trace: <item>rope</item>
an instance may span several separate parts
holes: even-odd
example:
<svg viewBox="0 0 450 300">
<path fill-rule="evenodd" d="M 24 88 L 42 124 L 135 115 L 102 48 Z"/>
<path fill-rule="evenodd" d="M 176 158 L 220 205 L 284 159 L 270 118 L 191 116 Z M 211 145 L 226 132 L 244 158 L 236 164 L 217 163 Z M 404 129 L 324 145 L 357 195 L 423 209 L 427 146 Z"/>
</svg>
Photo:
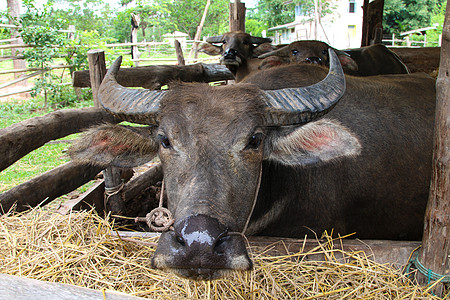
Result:
<svg viewBox="0 0 450 300">
<path fill-rule="evenodd" d="M 431 269 L 427 268 L 421 263 L 420 262 L 418 258 L 419 254 L 419 252 L 418 252 L 413 255 L 409 261 L 407 268 L 408 273 L 410 268 L 413 264 L 417 269 L 417 270 L 425 276 L 426 276 L 428 280 L 428 285 L 432 280 L 434 281 L 438 281 L 442 283 L 450 283 L 450 275 L 443 275 L 433 272 Z"/>
<path fill-rule="evenodd" d="M 164 232 L 169 230 L 173 230 L 174 219 L 171 213 L 168 209 L 163 207 L 164 183 L 164 179 L 162 182 L 160 197 L 159 202 L 159 206 L 153 210 L 144 217 L 136 217 L 134 222 L 146 222 L 149 227 L 152 231 L 159 232 Z"/>
<path fill-rule="evenodd" d="M 121 182 L 119 185 L 109 188 L 105 187 L 104 198 L 104 207 L 106 211 L 108 201 L 110 197 L 115 195 L 122 191 L 123 188 L 125 184 L 123 178 Z"/>
</svg>

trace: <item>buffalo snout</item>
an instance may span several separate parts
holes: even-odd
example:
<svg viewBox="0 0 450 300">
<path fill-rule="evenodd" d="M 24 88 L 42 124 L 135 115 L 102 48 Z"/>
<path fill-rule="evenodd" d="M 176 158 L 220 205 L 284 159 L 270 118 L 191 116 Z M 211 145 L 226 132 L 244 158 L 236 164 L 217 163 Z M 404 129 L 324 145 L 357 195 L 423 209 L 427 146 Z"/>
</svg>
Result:
<svg viewBox="0 0 450 300">
<path fill-rule="evenodd" d="M 222 277 L 227 271 L 236 270 L 250 270 L 252 267 L 252 262 L 248 256 L 244 240 L 242 236 L 238 234 L 229 233 L 227 227 L 214 218 L 204 215 L 194 215 L 177 222 L 174 225 L 174 230 L 161 235 L 157 249 L 152 260 L 152 265 L 157 268 L 170 270 L 183 277 L 199 280 L 208 280 Z"/>
</svg>

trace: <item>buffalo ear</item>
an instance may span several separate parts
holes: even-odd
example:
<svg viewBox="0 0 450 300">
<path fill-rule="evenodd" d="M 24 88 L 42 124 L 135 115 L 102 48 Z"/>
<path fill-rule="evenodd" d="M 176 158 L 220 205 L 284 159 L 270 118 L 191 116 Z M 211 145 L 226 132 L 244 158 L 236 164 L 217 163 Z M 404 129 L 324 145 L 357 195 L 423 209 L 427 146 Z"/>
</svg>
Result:
<svg viewBox="0 0 450 300">
<path fill-rule="evenodd" d="M 361 146 L 358 140 L 351 131 L 338 123 L 338 122 L 326 119 L 322 119 L 317 121 L 308 123 L 307 124 L 297 128 L 286 135 L 275 136 L 270 138 L 268 159 L 274 160 L 287 165 L 293 165 L 302 166 L 320 162 L 325 162 L 342 157 L 358 155 L 361 150 Z"/>
<path fill-rule="evenodd" d="M 276 49 L 274 45 L 273 45 L 269 42 L 265 42 L 267 43 L 263 43 L 257 46 L 253 49 L 253 56 L 256 57 L 257 57 L 263 54 L 274 51 Z"/>
<path fill-rule="evenodd" d="M 338 55 L 340 63 L 341 63 L 343 69 L 345 70 L 358 71 L 359 68 L 358 67 L 357 63 L 347 54 L 345 55 Z"/>
<path fill-rule="evenodd" d="M 145 163 L 151 160 L 157 155 L 159 147 L 153 138 L 152 129 L 148 127 L 135 127 L 115 125 L 108 124 L 93 128 L 88 131 L 70 147 L 69 154 L 73 161 L 101 166 L 106 168 L 112 166 L 126 168 L 136 167 Z"/>
<path fill-rule="evenodd" d="M 263 59 L 260 64 L 259 63 L 258 69 L 262 70 L 283 65 L 289 64 L 290 62 L 289 57 L 274 56 L 270 56 L 268 57 Z"/>
<path fill-rule="evenodd" d="M 197 47 L 197 51 L 202 52 L 209 55 L 213 56 L 220 55 L 222 50 L 223 49 L 219 46 L 214 45 L 209 43 L 201 42 Z"/>
</svg>

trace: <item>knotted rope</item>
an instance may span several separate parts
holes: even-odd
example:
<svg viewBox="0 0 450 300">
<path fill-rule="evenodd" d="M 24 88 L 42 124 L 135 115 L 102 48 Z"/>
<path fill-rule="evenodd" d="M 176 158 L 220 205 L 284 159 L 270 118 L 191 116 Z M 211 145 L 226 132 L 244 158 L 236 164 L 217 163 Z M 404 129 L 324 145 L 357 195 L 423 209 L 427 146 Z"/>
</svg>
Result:
<svg viewBox="0 0 450 300">
<path fill-rule="evenodd" d="M 123 188 L 125 184 L 124 180 L 122 179 L 121 183 L 118 185 L 114 187 L 109 188 L 105 187 L 104 198 L 104 207 L 106 211 L 108 201 L 110 197 L 115 195 L 122 191 Z"/>
<path fill-rule="evenodd" d="M 159 202 L 159 206 L 153 210 L 144 217 L 136 217 L 134 222 L 146 222 L 149 227 L 152 231 L 159 232 L 164 232 L 169 230 L 173 230 L 174 219 L 171 213 L 168 209 L 163 207 L 164 183 L 164 179 L 162 182 L 160 197 Z"/>
<path fill-rule="evenodd" d="M 436 273 L 430 269 L 425 267 L 418 259 L 419 255 L 418 251 L 412 255 L 409 261 L 405 271 L 408 274 L 411 266 L 415 266 L 417 270 L 425 276 L 426 276 L 428 280 L 428 284 L 430 284 L 432 280 L 434 281 L 438 281 L 442 283 L 450 283 L 450 275 L 444 275 Z"/>
</svg>

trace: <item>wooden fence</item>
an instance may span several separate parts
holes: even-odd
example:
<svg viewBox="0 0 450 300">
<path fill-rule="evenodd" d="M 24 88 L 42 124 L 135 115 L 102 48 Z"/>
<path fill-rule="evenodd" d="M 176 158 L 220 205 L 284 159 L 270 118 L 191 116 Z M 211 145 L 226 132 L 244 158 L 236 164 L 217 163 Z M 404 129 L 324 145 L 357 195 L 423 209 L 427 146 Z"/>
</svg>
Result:
<svg viewBox="0 0 450 300">
<path fill-rule="evenodd" d="M 114 43 L 111 44 L 91 45 L 90 48 L 95 49 L 99 48 L 106 49 L 111 49 L 116 56 L 121 55 L 129 55 L 134 51 L 139 57 L 131 59 L 136 66 L 149 64 L 150 62 L 155 63 L 172 65 L 177 64 L 176 52 L 174 42 L 171 38 L 169 41 L 161 42 Z M 32 78 L 41 74 L 44 70 L 37 68 L 27 68 L 23 69 L 7 69 L 0 70 L 0 98 L 32 91 L 32 84 L 25 87 L 18 87 L 11 90 L 11 87 L 21 82 L 27 82 Z M 23 54 L 13 55 L 11 52 L 12 49 L 24 49 L 32 47 L 34 45 L 22 44 L 17 44 L 18 39 L 5 39 L 0 41 L 0 62 L 18 60 L 24 60 Z M 215 62 L 218 60 L 209 56 L 208 58 L 185 58 L 187 64 L 199 62 Z M 73 65 L 61 64 L 51 66 L 51 70 L 59 70 L 73 67 Z M 185 40 L 182 44 L 186 50 L 191 48 L 194 42 L 193 40 Z M 0 24 L 0 27 L 17 28 L 17 26 L 11 25 Z M 66 78 L 65 85 L 71 85 L 71 78 Z M 62 32 L 73 33 L 75 30 L 62 30 Z M 143 53 L 149 53 L 146 59 Z M 11 79 L 11 74 L 16 75 Z M 8 88 L 8 91 L 4 91 Z"/>
</svg>

